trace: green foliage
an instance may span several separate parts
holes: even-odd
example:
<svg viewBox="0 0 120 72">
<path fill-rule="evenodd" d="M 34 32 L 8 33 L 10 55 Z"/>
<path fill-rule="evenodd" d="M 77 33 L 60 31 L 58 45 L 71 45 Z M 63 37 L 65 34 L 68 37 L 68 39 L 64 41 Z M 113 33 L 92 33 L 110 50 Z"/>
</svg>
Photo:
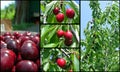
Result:
<svg viewBox="0 0 120 72">
<path fill-rule="evenodd" d="M 120 41 L 119 34 L 119 3 L 116 1 L 112 2 L 112 4 L 106 7 L 105 11 L 102 12 L 99 6 L 99 2 L 97 1 L 90 1 L 90 7 L 92 10 L 92 14 L 93 18 L 92 25 L 94 26 L 90 26 L 91 23 L 89 21 L 86 28 L 84 31 L 86 38 L 84 41 L 83 39 L 81 43 L 83 48 L 84 47 L 85 47 L 85 51 L 82 51 L 81 56 L 82 54 L 81 59 L 81 70 L 86 71 L 119 71 L 119 50 L 115 50 L 118 48 L 119 48 L 119 39 Z"/>
<path fill-rule="evenodd" d="M 64 43 L 64 37 L 60 38 L 57 37 L 57 30 L 62 29 L 64 31 L 70 30 L 74 32 L 76 35 L 73 34 L 73 44 L 69 47 L 78 47 L 79 45 L 78 41 L 77 41 L 76 37 L 79 37 L 79 26 L 77 25 L 72 25 L 71 27 L 68 25 L 41 25 L 41 47 L 49 48 L 53 48 L 58 47 L 58 48 L 63 47 L 67 47 Z M 73 30 L 70 29 L 73 28 Z M 79 38 L 78 39 L 79 41 Z"/>
<path fill-rule="evenodd" d="M 72 23 L 78 23 L 80 19 L 79 18 L 80 14 L 79 13 L 79 5 L 74 1 L 62 1 L 64 2 L 60 1 L 52 1 L 50 2 L 46 1 L 42 1 L 41 4 L 41 8 L 40 6 L 41 10 L 41 14 L 44 16 L 41 16 L 41 22 L 46 23 L 59 23 L 56 21 L 56 17 L 53 13 L 53 11 L 54 7 L 58 7 L 61 8 L 61 12 L 64 14 L 65 18 L 63 22 L 61 23 L 69 23 L 69 21 L 67 17 L 66 16 L 66 10 L 67 8 L 65 7 L 69 7 L 73 9 L 74 9 L 75 13 L 75 17 L 74 18 L 71 22 Z"/>
<path fill-rule="evenodd" d="M 30 27 L 34 26 L 34 24 L 30 23 L 23 23 L 19 24 L 12 24 L 13 30 L 25 30 Z"/>
<path fill-rule="evenodd" d="M 79 54 L 79 50 L 77 49 L 41 49 L 41 58 L 42 64 L 41 62 L 43 69 L 43 71 L 53 71 L 51 72 L 58 71 L 67 71 L 71 69 L 74 71 L 79 71 L 79 57 L 78 59 Z M 56 60 L 59 58 L 64 58 L 66 61 L 66 66 L 63 68 L 59 67 L 56 62 Z"/>
<path fill-rule="evenodd" d="M 15 10 L 15 4 L 13 3 L 8 6 L 4 8 L 6 9 L 2 9 L 1 12 L 1 19 L 8 19 L 12 20 L 14 18 Z"/>
</svg>

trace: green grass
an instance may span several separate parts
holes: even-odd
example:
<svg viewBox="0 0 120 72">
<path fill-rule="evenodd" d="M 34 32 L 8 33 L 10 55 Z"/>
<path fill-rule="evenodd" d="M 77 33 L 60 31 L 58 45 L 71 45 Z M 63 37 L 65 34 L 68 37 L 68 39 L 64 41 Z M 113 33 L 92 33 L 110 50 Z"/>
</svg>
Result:
<svg viewBox="0 0 120 72">
<path fill-rule="evenodd" d="M 32 23 L 24 23 L 20 24 L 12 24 L 13 30 L 26 30 L 30 27 L 31 27 L 35 25 Z"/>
</svg>

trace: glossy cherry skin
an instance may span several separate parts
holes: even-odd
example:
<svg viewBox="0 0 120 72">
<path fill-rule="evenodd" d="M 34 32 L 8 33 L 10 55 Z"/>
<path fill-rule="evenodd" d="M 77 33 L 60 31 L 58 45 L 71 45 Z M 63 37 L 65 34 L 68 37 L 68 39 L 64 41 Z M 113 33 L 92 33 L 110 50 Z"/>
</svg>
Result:
<svg viewBox="0 0 120 72">
<path fill-rule="evenodd" d="M 13 51 L 6 49 L 1 49 L 1 54 L 0 52 L 1 60 L 0 62 L 1 72 L 10 72 L 11 71 L 13 66 L 14 66 L 15 60 L 15 53 Z"/>
<path fill-rule="evenodd" d="M 19 62 L 18 62 L 16 66 L 16 72 L 37 72 L 38 70 L 37 63 L 36 65 L 33 61 L 27 60 L 23 60 Z"/>
<path fill-rule="evenodd" d="M 56 15 L 60 12 L 60 8 L 56 7 L 53 9 L 53 13 Z"/>
<path fill-rule="evenodd" d="M 62 30 L 58 30 L 57 33 L 58 38 L 62 37 L 64 35 L 64 31 Z"/>
<path fill-rule="evenodd" d="M 68 32 L 67 30 L 64 34 L 65 39 L 70 40 L 71 40 L 73 36 L 72 32 L 68 30 Z"/>
<path fill-rule="evenodd" d="M 62 58 L 58 58 L 57 61 L 57 65 L 62 68 L 64 68 L 66 64 L 66 60 Z"/>
<path fill-rule="evenodd" d="M 24 42 L 20 49 L 20 52 L 23 59 L 36 60 L 39 55 L 39 53 L 36 45 L 33 41 L 29 40 L 28 40 Z"/>
<path fill-rule="evenodd" d="M 40 40 L 41 39 L 37 36 L 34 36 L 30 39 L 36 44 L 38 44 Z"/>
<path fill-rule="evenodd" d="M 66 46 L 68 46 L 72 45 L 73 41 L 72 43 L 72 40 L 68 40 L 66 38 L 64 42 Z"/>
<path fill-rule="evenodd" d="M 12 50 L 17 54 L 20 46 L 19 45 L 16 40 L 9 40 L 7 43 L 7 48 Z"/>
<path fill-rule="evenodd" d="M 74 10 L 70 8 L 66 10 L 66 16 L 69 18 L 74 18 L 75 14 Z"/>
<path fill-rule="evenodd" d="M 1 39 L 0 44 L 0 49 L 5 48 L 7 48 L 7 44 L 3 41 Z"/>
<path fill-rule="evenodd" d="M 56 19 L 58 22 L 62 22 L 64 19 L 64 14 L 62 13 L 60 13 L 56 15 Z"/>
</svg>

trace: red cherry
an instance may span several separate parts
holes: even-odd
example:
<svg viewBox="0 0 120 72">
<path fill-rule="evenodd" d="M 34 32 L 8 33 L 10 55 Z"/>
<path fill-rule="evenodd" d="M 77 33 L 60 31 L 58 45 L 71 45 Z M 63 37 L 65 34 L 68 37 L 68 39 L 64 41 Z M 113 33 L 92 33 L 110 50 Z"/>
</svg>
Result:
<svg viewBox="0 0 120 72">
<path fill-rule="evenodd" d="M 36 44 L 32 41 L 30 40 L 28 40 L 24 42 L 20 49 L 20 52 L 23 59 L 36 60 L 38 58 L 39 54 Z"/>
<path fill-rule="evenodd" d="M 72 44 L 72 40 L 69 40 L 65 39 L 64 43 L 66 44 L 64 45 L 70 46 Z"/>
<path fill-rule="evenodd" d="M 64 33 L 64 35 L 65 39 L 70 40 L 72 40 L 72 36 L 73 36 L 71 31 L 68 30 L 68 31 Z"/>
<path fill-rule="evenodd" d="M 58 30 L 57 33 L 57 35 L 59 38 L 63 36 L 64 35 L 64 31 L 62 30 Z"/>
<path fill-rule="evenodd" d="M 66 64 L 66 60 L 62 58 L 58 58 L 57 61 L 57 65 L 62 68 L 64 68 Z"/>
<path fill-rule="evenodd" d="M 16 66 L 16 72 L 37 72 L 38 70 L 37 64 L 32 61 L 28 60 L 23 60 L 19 62 L 18 62 Z"/>
<path fill-rule="evenodd" d="M 56 18 L 58 22 L 62 22 L 64 19 L 64 14 L 62 13 L 60 13 L 56 15 Z"/>
<path fill-rule="evenodd" d="M 53 13 L 56 15 L 60 12 L 60 10 L 59 12 L 60 8 L 56 7 L 53 9 Z"/>
<path fill-rule="evenodd" d="M 66 10 L 66 16 L 69 18 L 73 18 L 75 14 L 74 10 L 70 8 Z"/>
<path fill-rule="evenodd" d="M 16 59 L 16 55 L 15 54 L 12 50 L 6 49 L 1 49 L 1 54 L 0 52 L 1 59 L 0 64 L 1 72 L 9 72 L 13 69 L 12 68 L 14 65 Z"/>
</svg>

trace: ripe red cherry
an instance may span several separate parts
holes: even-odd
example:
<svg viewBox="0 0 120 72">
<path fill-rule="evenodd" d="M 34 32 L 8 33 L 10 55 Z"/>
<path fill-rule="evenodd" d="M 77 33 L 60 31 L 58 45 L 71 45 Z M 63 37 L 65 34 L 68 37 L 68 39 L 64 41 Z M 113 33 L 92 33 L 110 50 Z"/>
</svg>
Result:
<svg viewBox="0 0 120 72">
<path fill-rule="evenodd" d="M 58 58 L 57 61 L 57 65 L 62 68 L 64 68 L 66 64 L 66 60 L 62 58 Z"/>
<path fill-rule="evenodd" d="M 69 30 L 65 32 L 64 35 L 65 39 L 68 40 L 72 40 L 72 35 L 73 37 L 71 30 L 70 32 Z"/>
<path fill-rule="evenodd" d="M 37 63 L 36 65 L 33 61 L 27 60 L 23 60 L 19 62 L 18 62 L 16 66 L 16 72 L 37 72 L 38 70 Z"/>
<path fill-rule="evenodd" d="M 1 72 L 10 72 L 11 71 L 13 66 L 14 66 L 16 56 L 14 52 L 10 50 L 6 49 L 1 49 L 1 54 L 0 52 L 1 59 L 0 64 Z"/>
<path fill-rule="evenodd" d="M 64 31 L 62 30 L 58 30 L 57 33 L 57 35 L 59 38 L 63 36 L 64 35 Z"/>
<path fill-rule="evenodd" d="M 53 9 L 53 13 L 56 15 L 60 12 L 60 8 L 56 7 Z"/>
<path fill-rule="evenodd" d="M 23 59 L 36 60 L 39 55 L 38 50 L 36 45 L 33 41 L 29 40 L 28 40 L 24 42 L 20 49 L 20 52 Z"/>
<path fill-rule="evenodd" d="M 3 41 L 1 39 L 0 44 L 0 49 L 5 48 L 7 48 L 7 44 Z"/>
<path fill-rule="evenodd" d="M 75 14 L 74 10 L 70 8 L 66 10 L 66 16 L 69 18 L 73 18 Z"/>
<path fill-rule="evenodd" d="M 58 22 L 62 22 L 64 19 L 64 14 L 62 13 L 60 13 L 56 15 L 56 18 Z"/>
<path fill-rule="evenodd" d="M 66 46 L 70 46 L 72 44 L 72 40 L 68 40 L 66 38 L 64 42 Z"/>
</svg>

